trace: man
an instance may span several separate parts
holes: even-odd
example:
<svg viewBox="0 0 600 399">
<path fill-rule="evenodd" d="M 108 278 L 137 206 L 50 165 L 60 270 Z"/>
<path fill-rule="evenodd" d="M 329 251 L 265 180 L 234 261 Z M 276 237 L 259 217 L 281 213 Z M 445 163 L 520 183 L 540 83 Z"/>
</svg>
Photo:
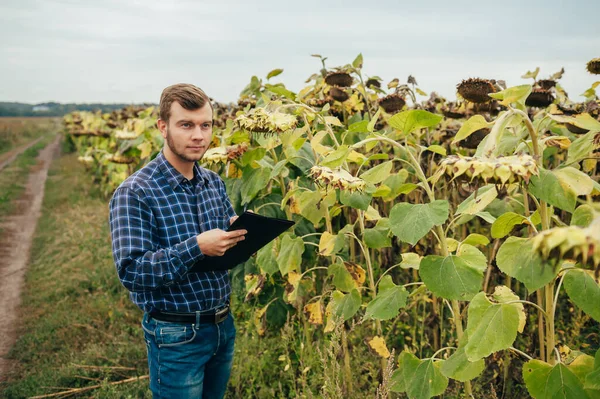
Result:
<svg viewBox="0 0 600 399">
<path fill-rule="evenodd" d="M 113 255 L 120 280 L 129 291 L 132 301 L 144 311 L 142 325 L 147 346 L 150 375 L 150 388 L 155 398 L 220 398 L 224 396 L 232 365 L 235 329 L 229 310 L 230 285 L 227 271 L 201 271 L 204 256 L 221 256 L 243 238 L 247 230 L 225 231 L 237 217 L 228 198 L 223 181 L 214 172 L 201 168 L 198 164 L 212 141 L 213 111 L 209 99 L 201 89 L 189 84 L 178 84 L 166 88 L 161 95 L 158 127 L 165 140 L 165 145 L 157 157 L 127 179 L 117 188 L 110 202 L 110 223 L 112 238 Z"/>
</svg>

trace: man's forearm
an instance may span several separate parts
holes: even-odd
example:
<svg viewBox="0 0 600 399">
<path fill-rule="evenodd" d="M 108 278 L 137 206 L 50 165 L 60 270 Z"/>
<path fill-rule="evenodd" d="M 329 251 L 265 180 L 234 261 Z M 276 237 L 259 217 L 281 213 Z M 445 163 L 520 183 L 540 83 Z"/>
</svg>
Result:
<svg viewBox="0 0 600 399">
<path fill-rule="evenodd" d="M 135 292 L 152 291 L 172 284 L 182 279 L 196 262 L 200 261 L 204 257 L 198 245 L 196 235 L 186 240 L 169 248 L 159 249 L 155 251 L 123 250 L 121 256 L 117 250 L 117 257 L 115 261 L 121 282 L 130 291 Z"/>
</svg>

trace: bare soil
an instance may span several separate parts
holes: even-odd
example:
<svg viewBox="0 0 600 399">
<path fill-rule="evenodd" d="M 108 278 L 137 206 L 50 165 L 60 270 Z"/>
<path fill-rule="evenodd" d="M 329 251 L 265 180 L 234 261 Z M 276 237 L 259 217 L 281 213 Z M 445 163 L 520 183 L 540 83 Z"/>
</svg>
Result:
<svg viewBox="0 0 600 399">
<path fill-rule="evenodd" d="M 0 381 L 9 371 L 13 365 L 11 360 L 6 358 L 7 354 L 17 338 L 18 318 L 18 313 L 25 272 L 29 259 L 31 245 L 41 211 L 46 179 L 51 162 L 58 154 L 60 150 L 59 143 L 60 135 L 55 140 L 40 152 L 37 158 L 37 164 L 31 169 L 24 194 L 17 202 L 14 213 L 4 218 L 0 224 L 3 231 L 0 238 Z M 19 153 L 25 150 L 21 146 Z"/>
<path fill-rule="evenodd" d="M 10 164 L 10 163 L 16 159 L 16 157 L 42 139 L 41 136 L 40 138 L 33 140 L 29 143 L 25 144 L 10 151 L 6 153 L 0 155 L 0 171 Z"/>
</svg>

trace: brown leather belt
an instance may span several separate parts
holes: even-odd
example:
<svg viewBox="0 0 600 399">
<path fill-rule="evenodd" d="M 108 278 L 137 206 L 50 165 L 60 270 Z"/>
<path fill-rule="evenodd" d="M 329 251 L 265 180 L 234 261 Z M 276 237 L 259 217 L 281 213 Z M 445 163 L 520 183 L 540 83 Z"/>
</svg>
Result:
<svg viewBox="0 0 600 399">
<path fill-rule="evenodd" d="M 150 313 L 150 317 L 162 321 L 178 323 L 194 324 L 197 320 L 197 313 L 184 313 L 164 312 L 157 310 L 155 310 Z M 226 319 L 230 311 L 229 305 L 212 312 L 199 312 L 199 321 L 203 323 L 209 323 L 218 324 Z"/>
</svg>

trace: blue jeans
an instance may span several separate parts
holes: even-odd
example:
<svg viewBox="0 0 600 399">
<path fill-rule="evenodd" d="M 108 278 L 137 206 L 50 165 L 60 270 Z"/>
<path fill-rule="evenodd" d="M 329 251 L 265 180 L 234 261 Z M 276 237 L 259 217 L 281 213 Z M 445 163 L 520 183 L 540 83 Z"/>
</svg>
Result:
<svg viewBox="0 0 600 399">
<path fill-rule="evenodd" d="M 156 320 L 145 313 L 142 322 L 147 347 L 150 376 L 150 387 L 154 399 L 222 398 L 225 394 L 232 366 L 236 331 L 231 313 L 219 324 L 208 323 L 186 324 L 167 322 Z"/>
</svg>

